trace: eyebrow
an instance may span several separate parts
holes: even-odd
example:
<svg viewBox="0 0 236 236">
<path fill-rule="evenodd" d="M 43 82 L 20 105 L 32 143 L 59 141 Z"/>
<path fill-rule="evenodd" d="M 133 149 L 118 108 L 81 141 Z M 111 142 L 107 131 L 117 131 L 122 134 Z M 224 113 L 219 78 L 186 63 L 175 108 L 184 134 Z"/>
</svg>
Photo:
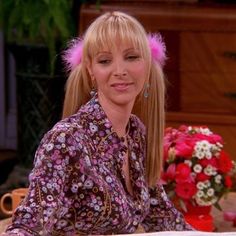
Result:
<svg viewBox="0 0 236 236">
<path fill-rule="evenodd" d="M 104 54 L 102 53 L 107 54 L 112 54 L 112 52 L 110 51 L 100 51 L 94 55 L 97 56 L 100 54 Z M 129 48 L 128 48 L 124 50 L 124 53 L 134 50 L 134 51 L 138 51 L 140 50 L 133 47 Z"/>
</svg>

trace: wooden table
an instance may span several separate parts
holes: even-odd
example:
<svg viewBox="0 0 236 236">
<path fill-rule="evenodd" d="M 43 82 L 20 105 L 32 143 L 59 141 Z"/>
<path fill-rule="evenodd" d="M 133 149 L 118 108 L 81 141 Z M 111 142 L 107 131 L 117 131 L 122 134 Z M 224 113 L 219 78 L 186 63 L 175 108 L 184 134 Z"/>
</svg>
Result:
<svg viewBox="0 0 236 236">
<path fill-rule="evenodd" d="M 11 218 L 7 218 L 5 219 L 0 221 L 0 233 L 3 233 L 8 225 L 10 224 L 11 220 Z"/>
<path fill-rule="evenodd" d="M 212 209 L 212 213 L 214 220 L 214 224 L 218 232 L 236 232 L 236 227 L 233 227 L 233 223 L 228 221 L 225 221 L 223 217 L 223 212 L 218 210 L 214 207 Z M 236 192 L 232 192 L 234 193 L 229 193 L 226 199 L 222 198 L 219 203 L 223 210 L 224 211 L 232 211 L 236 212 Z"/>
<path fill-rule="evenodd" d="M 217 232 L 235 232 L 235 236 L 236 234 L 236 227 L 233 227 L 232 222 L 225 221 L 223 217 L 223 212 L 220 211 L 215 208 L 212 208 L 212 214 L 214 218 L 214 225 L 216 226 Z M 234 193 L 230 193 L 227 197 L 226 199 L 221 199 L 220 204 L 224 212 L 225 211 L 235 211 L 236 213 L 236 192 Z M 4 231 L 9 223 L 10 225 L 11 219 L 12 218 L 6 218 L 8 219 L 1 220 L 0 223 L 0 233 L 4 232 Z M 139 230 L 137 233 L 142 233 L 142 231 L 140 227 Z"/>
</svg>

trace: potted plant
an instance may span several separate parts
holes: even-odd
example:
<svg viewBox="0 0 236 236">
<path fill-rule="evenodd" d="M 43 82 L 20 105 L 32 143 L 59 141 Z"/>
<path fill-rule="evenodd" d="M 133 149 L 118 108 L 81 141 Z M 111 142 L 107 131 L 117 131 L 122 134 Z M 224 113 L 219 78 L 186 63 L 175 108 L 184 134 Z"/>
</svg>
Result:
<svg viewBox="0 0 236 236">
<path fill-rule="evenodd" d="M 3 30 L 7 47 L 14 54 L 16 65 L 17 93 L 18 121 L 18 149 L 20 164 L 31 167 L 33 160 L 34 153 L 43 134 L 59 119 L 60 113 L 60 107 L 62 102 L 64 85 L 65 80 L 61 69 L 59 53 L 66 42 L 74 33 L 74 24 L 71 13 L 73 4 L 72 0 L 14 0 L 0 1 L 0 26 Z"/>
<path fill-rule="evenodd" d="M 233 176 L 235 176 L 235 163 L 231 158 L 224 150 L 224 142 L 221 136 L 212 132 L 207 126 L 188 126 L 182 125 L 178 128 L 166 127 L 164 142 L 164 169 L 161 181 L 169 197 L 175 204 L 177 208 L 183 212 L 186 219 L 189 223 L 193 225 L 197 230 L 210 231 L 214 230 L 213 219 L 210 212 L 212 206 L 214 206 L 218 209 L 221 210 L 219 203 L 220 199 L 232 190 Z"/>
</svg>

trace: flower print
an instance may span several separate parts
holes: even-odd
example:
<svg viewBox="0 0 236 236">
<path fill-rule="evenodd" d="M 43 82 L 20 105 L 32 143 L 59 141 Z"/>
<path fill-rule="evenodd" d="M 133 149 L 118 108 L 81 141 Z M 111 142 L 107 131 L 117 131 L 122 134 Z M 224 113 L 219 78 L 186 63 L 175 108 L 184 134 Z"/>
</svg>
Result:
<svg viewBox="0 0 236 236">
<path fill-rule="evenodd" d="M 131 155 L 132 160 L 136 160 L 137 159 L 136 155 L 132 150 Z"/>
<path fill-rule="evenodd" d="M 58 226 L 58 228 L 62 228 L 66 226 L 67 225 L 67 221 L 63 219 L 59 220 L 57 224 Z"/>
<path fill-rule="evenodd" d="M 91 166 L 91 162 L 89 156 L 86 155 L 84 159 L 87 166 Z"/>
<path fill-rule="evenodd" d="M 51 216 L 53 214 L 54 210 L 53 208 L 46 208 L 48 209 L 44 210 L 44 214 L 47 216 Z"/>
<path fill-rule="evenodd" d="M 94 206 L 94 210 L 97 211 L 101 210 L 100 209 L 100 206 L 96 204 Z"/>
<path fill-rule="evenodd" d="M 71 187 L 71 191 L 74 193 L 77 193 L 78 191 L 78 187 L 79 189 L 78 184 L 73 183 Z"/>
<path fill-rule="evenodd" d="M 45 148 L 47 151 L 51 151 L 54 147 L 54 144 L 52 143 L 48 143 Z"/>
<path fill-rule="evenodd" d="M 85 179 L 84 186 L 86 188 L 91 189 L 93 186 L 94 185 L 92 180 L 88 179 L 86 181 Z"/>
<path fill-rule="evenodd" d="M 65 133 L 61 133 L 57 138 L 57 141 L 61 143 L 65 143 Z"/>
<path fill-rule="evenodd" d="M 98 135 L 101 137 L 104 137 L 105 136 L 105 132 L 103 131 L 99 131 Z"/>
<path fill-rule="evenodd" d="M 82 221 L 77 221 L 75 224 L 75 228 L 79 229 L 83 227 L 85 223 Z"/>
<path fill-rule="evenodd" d="M 97 125 L 92 124 L 94 123 L 89 123 L 89 128 L 92 133 L 94 133 L 98 131 L 98 129 Z"/>
<path fill-rule="evenodd" d="M 155 198 L 150 198 L 150 204 L 153 205 L 158 205 L 158 200 Z"/>
<path fill-rule="evenodd" d="M 30 207 L 34 208 L 36 205 L 36 203 L 34 202 L 30 204 Z"/>
<path fill-rule="evenodd" d="M 47 187 L 43 186 L 42 189 L 43 192 L 46 193 L 47 193 L 48 190 Z"/>
<path fill-rule="evenodd" d="M 51 202 L 51 201 L 55 200 L 54 199 L 52 195 L 48 195 L 46 198 L 47 200 Z"/>
<path fill-rule="evenodd" d="M 112 178 L 110 176 L 106 176 L 106 180 L 108 183 L 112 183 Z"/>
<path fill-rule="evenodd" d="M 51 183 L 47 183 L 46 186 L 48 189 L 52 189 L 52 184 Z"/>
</svg>

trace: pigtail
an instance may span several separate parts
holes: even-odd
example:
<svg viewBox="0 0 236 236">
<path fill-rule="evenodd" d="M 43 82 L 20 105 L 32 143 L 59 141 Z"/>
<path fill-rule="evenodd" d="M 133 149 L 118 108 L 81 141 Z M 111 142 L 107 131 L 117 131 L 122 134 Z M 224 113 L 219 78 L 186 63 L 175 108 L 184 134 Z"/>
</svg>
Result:
<svg viewBox="0 0 236 236">
<path fill-rule="evenodd" d="M 161 67 L 158 63 L 154 61 L 151 65 L 150 75 L 149 80 L 149 90 L 147 99 L 144 96 L 142 92 L 138 101 L 135 106 L 135 113 L 140 117 L 144 124 L 146 128 L 146 143 L 147 145 L 146 150 L 145 173 L 147 182 L 150 187 L 155 186 L 157 182 L 160 177 L 163 165 L 163 140 L 164 136 L 165 116 L 164 102 L 165 100 L 165 88 L 164 77 L 163 72 Z"/>
<path fill-rule="evenodd" d="M 80 64 L 73 70 L 72 70 L 66 83 L 66 85 L 65 89 L 66 89 L 63 107 L 63 113 L 62 118 L 65 118 L 77 112 L 80 107 L 87 102 L 90 98 L 91 85 L 89 84 L 90 79 L 88 79 L 87 71 L 83 68 L 82 64 Z"/>
</svg>

